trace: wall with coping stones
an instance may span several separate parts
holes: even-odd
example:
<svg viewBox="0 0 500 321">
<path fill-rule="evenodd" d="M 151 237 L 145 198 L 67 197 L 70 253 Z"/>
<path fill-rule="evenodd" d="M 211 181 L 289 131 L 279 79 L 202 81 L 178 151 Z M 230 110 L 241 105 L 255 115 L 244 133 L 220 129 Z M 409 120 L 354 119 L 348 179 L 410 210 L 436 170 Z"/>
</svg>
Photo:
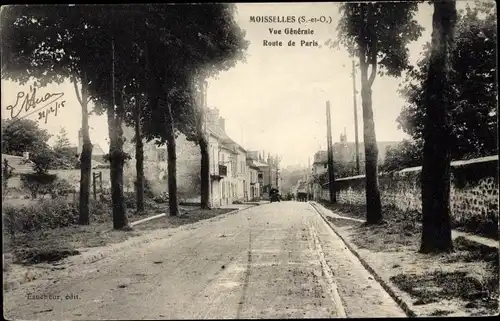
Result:
<svg viewBox="0 0 500 321">
<path fill-rule="evenodd" d="M 498 213 L 499 207 L 498 192 L 499 188 L 498 179 L 498 155 L 473 160 L 452 162 L 451 173 L 450 206 L 454 225 L 462 225 L 471 221 L 483 221 L 498 222 Z M 379 178 L 379 185 L 382 205 L 395 207 L 405 212 L 414 211 L 421 213 L 421 196 L 420 181 L 421 167 L 414 167 L 391 173 L 381 174 Z M 365 196 L 365 175 L 336 179 L 335 186 L 338 204 L 364 205 L 366 201 Z M 324 184 L 320 198 L 325 201 L 329 201 L 328 184 Z"/>
</svg>

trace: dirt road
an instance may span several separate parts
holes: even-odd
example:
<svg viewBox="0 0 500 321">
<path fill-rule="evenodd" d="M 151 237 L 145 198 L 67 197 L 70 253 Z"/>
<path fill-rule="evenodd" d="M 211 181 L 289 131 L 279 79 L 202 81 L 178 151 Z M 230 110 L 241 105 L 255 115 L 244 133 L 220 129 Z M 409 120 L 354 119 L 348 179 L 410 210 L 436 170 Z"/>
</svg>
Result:
<svg viewBox="0 0 500 321">
<path fill-rule="evenodd" d="M 218 220 L 202 224 L 195 228 L 176 231 L 166 238 L 146 244 L 142 247 L 120 252 L 104 260 L 81 267 L 79 273 L 58 278 L 37 289 L 22 288 L 8 293 L 4 300 L 4 316 L 9 319 L 130 319 L 278 318 L 349 317 L 405 317 L 404 313 L 390 297 L 362 266 L 308 203 L 282 202 L 258 206 Z"/>
</svg>

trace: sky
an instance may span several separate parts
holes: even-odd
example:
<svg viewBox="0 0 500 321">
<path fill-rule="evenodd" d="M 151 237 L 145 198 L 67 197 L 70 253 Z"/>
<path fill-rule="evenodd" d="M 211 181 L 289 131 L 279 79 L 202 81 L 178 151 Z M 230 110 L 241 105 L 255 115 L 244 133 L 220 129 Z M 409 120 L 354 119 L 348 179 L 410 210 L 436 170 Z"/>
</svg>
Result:
<svg viewBox="0 0 500 321">
<path fill-rule="evenodd" d="M 208 106 L 218 108 L 221 116 L 226 119 L 226 133 L 248 150 L 257 150 L 281 156 L 283 165 L 300 164 L 306 165 L 315 152 L 326 147 L 326 101 L 330 101 L 333 142 L 338 141 L 341 133 L 345 130 L 349 141 L 354 141 L 354 125 L 351 68 L 351 60 L 344 49 L 336 50 L 323 45 L 327 40 L 336 38 L 336 28 L 339 17 L 338 3 L 246 3 L 237 5 L 237 14 L 235 18 L 240 27 L 246 31 L 246 39 L 250 41 L 245 62 L 240 62 L 230 70 L 219 74 L 217 78 L 208 80 L 207 100 Z M 397 126 L 396 119 L 404 103 L 397 90 L 404 78 L 377 77 L 373 85 L 373 107 L 377 141 L 399 141 L 407 137 Z M 39 121 L 39 125 L 55 136 L 49 142 L 53 142 L 58 132 L 64 127 L 68 133 L 70 141 L 76 145 L 78 130 L 81 125 L 81 111 L 72 83 L 66 82 L 60 85 L 51 85 L 37 90 L 37 97 L 43 97 L 49 93 L 60 93 L 65 94 L 57 102 L 65 101 L 64 106 L 59 108 L 57 116 L 52 113 Z M 416 19 L 425 29 L 420 39 L 409 45 L 411 63 L 418 61 L 424 43 L 430 40 L 433 8 L 425 3 L 420 5 Z M 1 102 L 2 108 L 2 118 L 11 118 L 11 111 L 6 108 L 15 104 L 18 92 L 30 92 L 30 83 L 23 86 L 13 82 L 2 80 Z M 331 23 L 258 23 L 249 21 L 251 16 L 285 16 L 326 17 L 331 18 Z M 107 151 L 109 147 L 106 116 L 93 116 L 89 119 L 91 140 Z M 285 28 L 314 29 L 314 35 L 285 35 Z M 359 137 L 361 142 L 363 135 L 361 99 L 359 92 L 357 96 Z M 273 41 L 282 40 L 283 47 L 263 46 L 263 40 Z M 300 46 L 300 40 L 315 41 L 321 46 Z M 459 9 L 474 3 L 470 1 L 458 1 L 457 5 Z M 282 35 L 270 34 L 269 28 L 281 29 Z M 356 76 L 358 93 L 360 90 L 359 70 Z M 295 47 L 287 46 L 289 39 L 297 42 Z M 38 120 L 38 112 L 26 117 Z"/>
</svg>

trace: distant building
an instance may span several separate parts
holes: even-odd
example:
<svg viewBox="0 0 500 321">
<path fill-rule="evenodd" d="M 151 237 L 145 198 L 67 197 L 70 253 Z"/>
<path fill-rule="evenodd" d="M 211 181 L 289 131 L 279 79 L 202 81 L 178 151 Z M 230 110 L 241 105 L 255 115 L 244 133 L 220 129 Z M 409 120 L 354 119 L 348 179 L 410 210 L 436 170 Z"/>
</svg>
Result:
<svg viewBox="0 0 500 321">
<path fill-rule="evenodd" d="M 346 133 L 340 134 L 340 141 L 333 144 L 333 155 L 334 161 L 355 166 L 356 158 L 356 146 L 355 142 L 348 142 Z M 314 176 L 318 176 L 328 172 L 328 151 L 320 150 L 314 154 L 314 160 L 312 166 L 312 172 Z M 399 142 L 397 141 L 377 141 L 378 153 L 378 163 L 382 164 L 385 159 L 388 147 L 396 146 Z M 360 170 L 362 174 L 364 171 L 365 156 L 364 149 L 364 143 L 359 141 L 359 150 Z M 322 188 L 318 182 L 314 182 L 312 187 L 314 199 L 318 200 L 321 194 Z"/>
<path fill-rule="evenodd" d="M 334 159 L 337 161 L 341 161 L 347 163 L 351 162 L 355 162 L 356 156 L 356 146 L 355 142 L 348 142 L 346 132 L 340 135 L 340 141 L 333 144 Z M 378 161 L 380 165 L 385 159 L 386 154 L 388 146 L 392 147 L 400 143 L 399 141 L 377 141 L 378 153 Z M 365 148 L 363 142 L 359 142 L 359 159 L 364 163 L 365 155 L 364 157 Z"/>
<path fill-rule="evenodd" d="M 109 162 L 107 162 L 104 158 L 104 157 L 107 153 L 103 150 L 99 144 L 95 143 L 93 143 L 92 154 L 92 168 L 103 167 L 109 167 Z M 76 154 L 80 157 L 83 147 L 83 136 L 82 129 L 80 129 L 78 133 L 78 145 L 76 148 Z M 75 147 L 70 147 L 72 152 L 73 150 L 74 152 Z"/>
<path fill-rule="evenodd" d="M 322 150 L 315 153 L 312 166 L 313 166 L 312 171 L 313 175 L 320 175 L 328 171 L 328 155 L 327 151 Z"/>
<path fill-rule="evenodd" d="M 258 151 L 247 151 L 247 165 L 249 169 L 249 185 L 250 183 L 249 192 L 249 200 L 259 200 L 262 196 L 263 177 L 263 173 L 270 166 L 260 161 L 260 156 Z"/>
</svg>

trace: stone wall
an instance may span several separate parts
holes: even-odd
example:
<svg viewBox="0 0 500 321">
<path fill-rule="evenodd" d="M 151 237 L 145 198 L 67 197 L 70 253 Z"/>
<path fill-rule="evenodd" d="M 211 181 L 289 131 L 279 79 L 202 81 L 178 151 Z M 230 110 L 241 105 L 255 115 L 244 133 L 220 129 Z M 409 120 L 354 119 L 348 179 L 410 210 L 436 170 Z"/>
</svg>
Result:
<svg viewBox="0 0 500 321">
<path fill-rule="evenodd" d="M 64 170 L 50 170 L 49 173 L 52 174 L 56 174 L 59 179 L 64 179 L 68 181 L 75 189 L 79 190 L 80 178 L 80 169 L 72 169 Z M 109 169 L 93 169 L 92 172 L 97 173 L 102 172 L 102 178 L 103 188 L 110 188 L 110 178 Z M 22 189 L 23 185 L 21 181 L 21 177 L 19 174 L 9 179 L 8 184 L 8 188 L 18 189 Z M 91 176 L 92 179 L 92 173 Z"/>
<path fill-rule="evenodd" d="M 498 221 L 498 211 L 499 207 L 498 194 L 499 187 L 498 180 L 498 156 L 491 156 L 473 160 L 452 162 L 452 168 L 450 196 L 450 203 L 452 216 L 454 223 L 460 225 L 468 221 Z M 421 196 L 420 181 L 421 167 L 415 167 L 388 174 L 380 174 L 379 179 L 379 185 L 382 205 L 395 207 L 403 211 L 414 211 L 421 212 Z M 337 194 L 337 201 L 342 204 L 365 205 L 365 179 L 364 175 L 335 180 L 335 187 Z M 328 184 L 324 184 L 321 194 L 321 200 L 329 201 Z"/>
<path fill-rule="evenodd" d="M 51 174 L 56 174 L 59 179 L 64 179 L 68 181 L 76 190 L 79 190 L 80 182 L 80 178 L 81 174 L 80 169 L 72 169 L 64 170 L 53 170 L 48 172 Z M 103 189 L 110 189 L 110 171 L 108 167 L 103 169 L 92 169 L 91 178 L 91 191 L 92 189 L 92 173 L 97 173 L 102 172 L 102 181 Z M 99 189 L 99 181 L 97 178 L 96 184 Z"/>
</svg>

